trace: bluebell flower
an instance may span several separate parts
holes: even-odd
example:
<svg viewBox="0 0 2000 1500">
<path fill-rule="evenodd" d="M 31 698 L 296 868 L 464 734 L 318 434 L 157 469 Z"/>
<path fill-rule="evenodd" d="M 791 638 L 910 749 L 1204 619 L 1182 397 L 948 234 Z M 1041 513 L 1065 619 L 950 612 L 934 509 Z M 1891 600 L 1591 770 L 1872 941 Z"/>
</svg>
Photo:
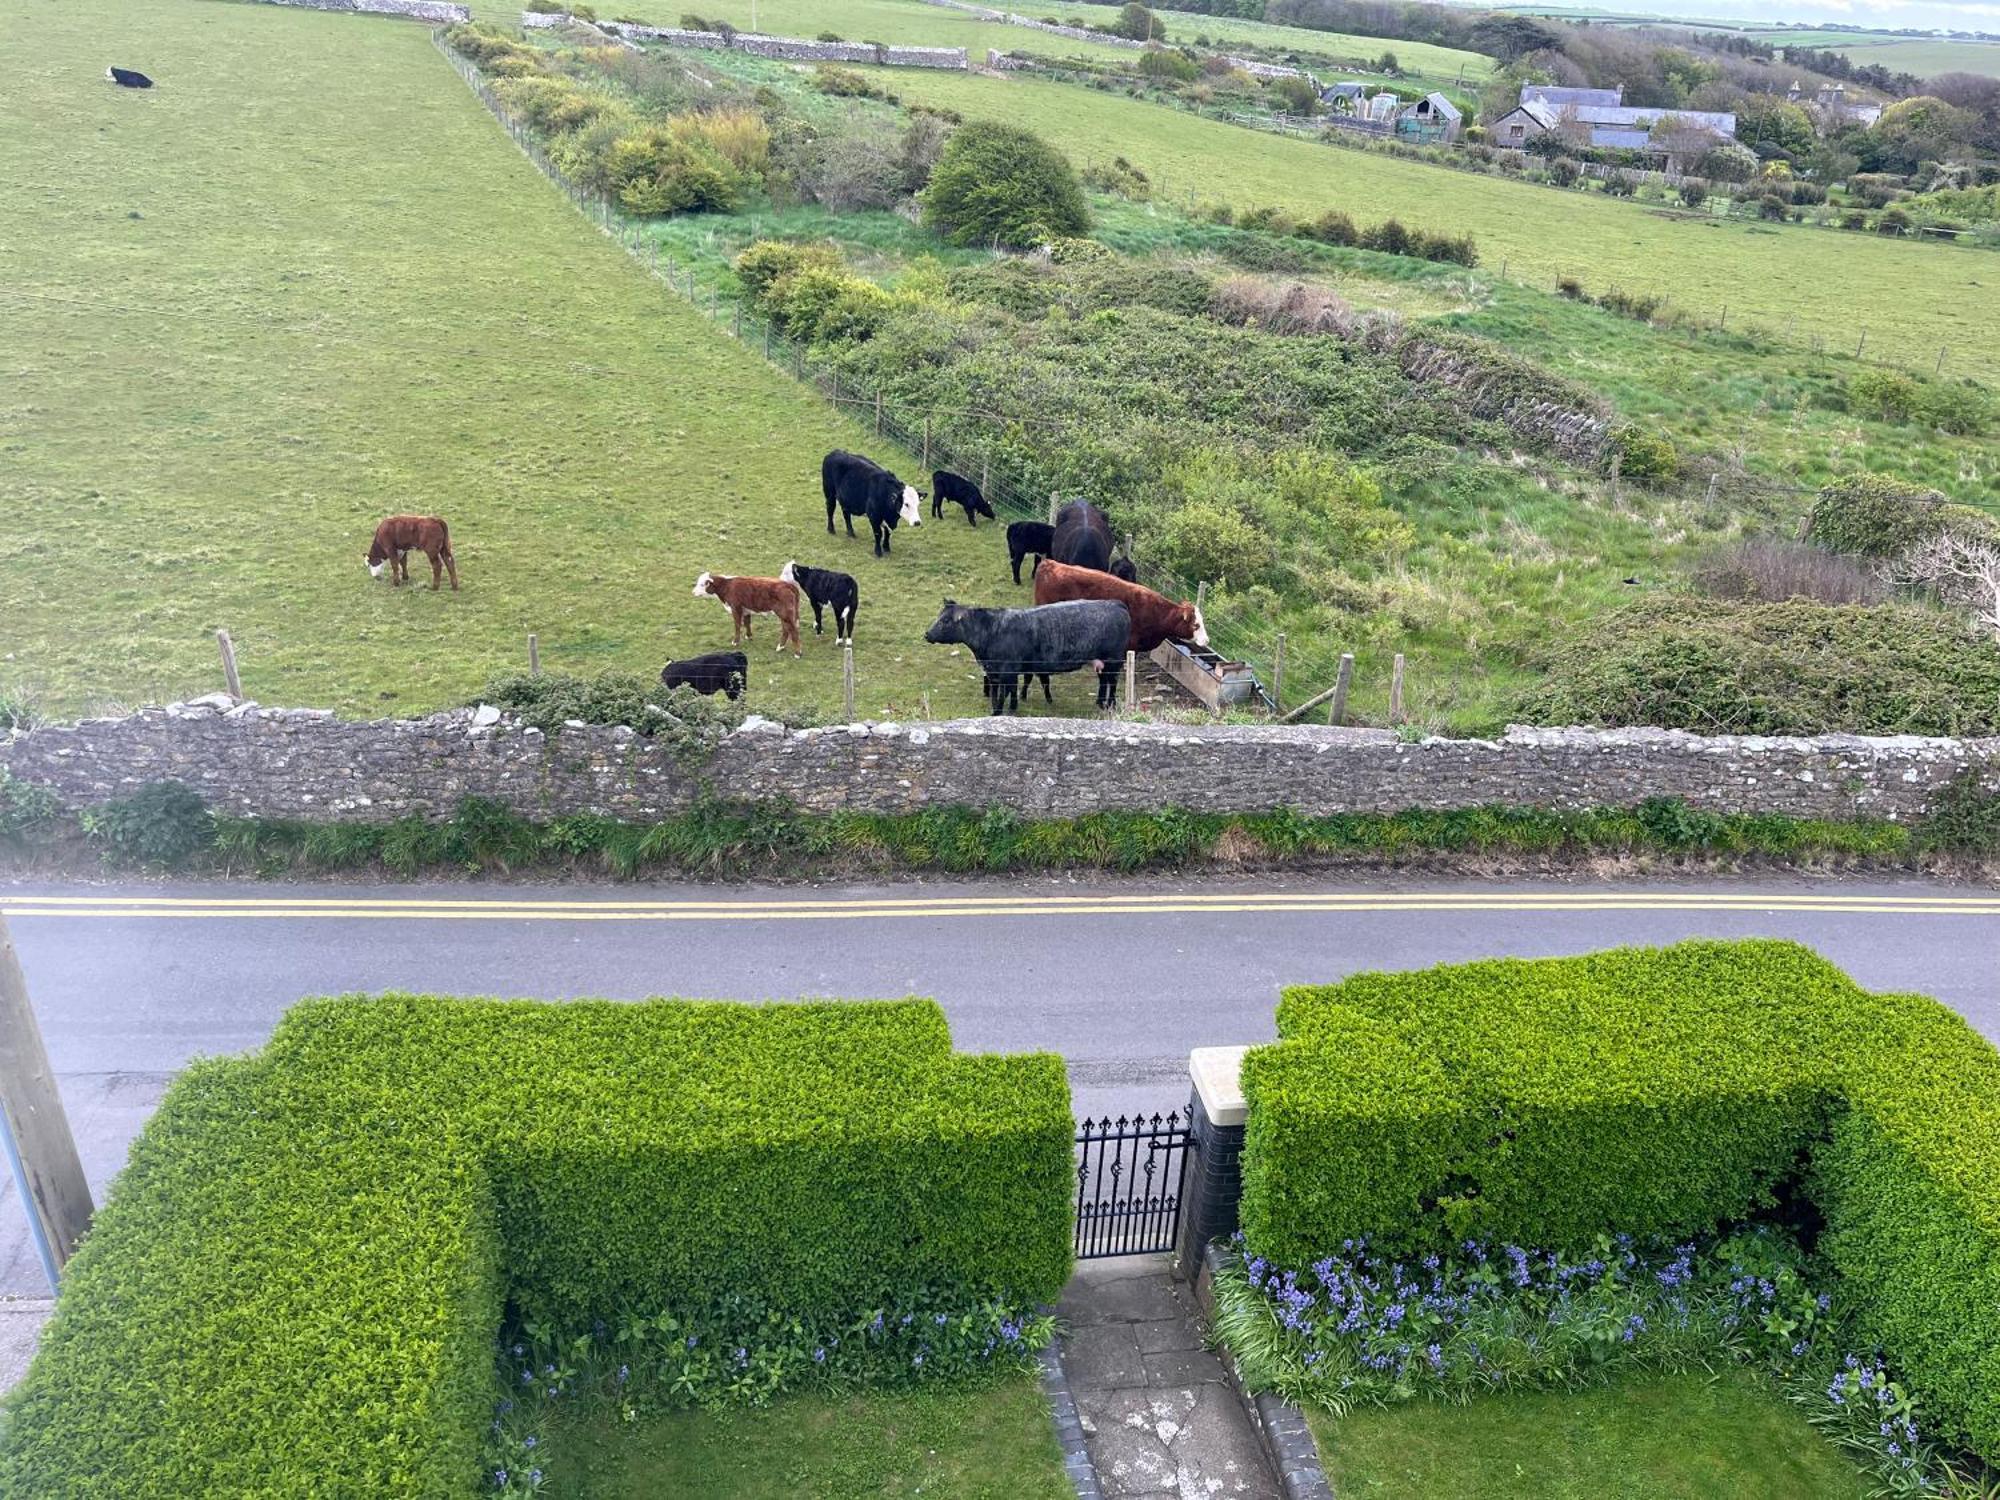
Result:
<svg viewBox="0 0 2000 1500">
<path fill-rule="evenodd" d="M 690 1335 L 686 1341 L 686 1348 L 691 1350 L 697 1347 L 698 1340 L 696 1336 Z"/>
<path fill-rule="evenodd" d="M 512 1354 L 517 1357 L 524 1355 L 525 1351 L 525 1345 L 517 1343 L 512 1346 Z"/>
<path fill-rule="evenodd" d="M 940 1327 L 945 1326 L 948 1320 L 947 1315 L 941 1312 L 935 1315 L 934 1320 L 935 1324 Z"/>
<path fill-rule="evenodd" d="M 814 1362 L 823 1364 L 827 1356 L 827 1350 L 823 1347 L 816 1347 L 813 1354 Z"/>
<path fill-rule="evenodd" d="M 920 1367 L 924 1364 L 924 1356 L 922 1352 L 918 1352 L 913 1358 L 913 1366 Z"/>
<path fill-rule="evenodd" d="M 507 1485 L 509 1476 L 508 1471 L 503 1468 L 494 1471 L 494 1480 L 496 1488 L 503 1488 Z"/>
<path fill-rule="evenodd" d="M 1891 1441 L 1887 1446 L 1886 1451 L 1889 1457 L 1900 1457 L 1902 1453 L 1901 1447 L 1895 1442 Z"/>
<path fill-rule="evenodd" d="M 498 1409 L 503 1415 L 512 1411 L 514 1407 L 514 1403 L 511 1397 L 500 1401 Z"/>
<path fill-rule="evenodd" d="M 532 1370 L 522 1370 L 522 1380 L 524 1384 L 532 1385 L 535 1377 Z"/>
<path fill-rule="evenodd" d="M 629 1366 L 621 1364 L 617 1372 L 616 1378 L 621 1383 L 625 1382 L 629 1377 Z"/>
<path fill-rule="evenodd" d="M 537 1446 L 538 1440 L 534 1435 L 530 1435 L 524 1439 L 523 1445 L 525 1449 L 531 1450 Z"/>
<path fill-rule="evenodd" d="M 531 1484 L 539 1485 L 543 1477 L 542 1471 L 538 1468 L 530 1470 L 529 1479 Z"/>
</svg>

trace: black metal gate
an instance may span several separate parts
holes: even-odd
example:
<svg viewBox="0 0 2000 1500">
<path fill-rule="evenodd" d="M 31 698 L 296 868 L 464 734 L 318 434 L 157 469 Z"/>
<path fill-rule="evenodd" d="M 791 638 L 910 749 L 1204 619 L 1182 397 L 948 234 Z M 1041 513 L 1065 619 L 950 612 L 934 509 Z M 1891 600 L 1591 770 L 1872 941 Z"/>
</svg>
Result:
<svg viewBox="0 0 2000 1500">
<path fill-rule="evenodd" d="M 1074 1249 L 1079 1260 L 1172 1250 L 1178 1232 L 1190 1125 L 1177 1111 L 1170 1114 L 1083 1120 L 1077 1134 L 1077 1188 Z"/>
</svg>

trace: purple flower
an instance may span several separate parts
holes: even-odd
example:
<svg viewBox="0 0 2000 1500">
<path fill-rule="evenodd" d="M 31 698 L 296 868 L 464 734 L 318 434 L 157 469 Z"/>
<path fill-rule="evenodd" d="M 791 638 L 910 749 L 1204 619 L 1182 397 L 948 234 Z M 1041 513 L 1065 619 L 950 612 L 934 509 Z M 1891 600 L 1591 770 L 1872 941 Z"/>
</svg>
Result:
<svg viewBox="0 0 2000 1500">
<path fill-rule="evenodd" d="M 686 1348 L 691 1350 L 697 1347 L 698 1339 L 694 1336 L 689 1336 L 686 1341 Z"/>
<path fill-rule="evenodd" d="M 543 1476 L 542 1472 L 538 1467 L 530 1470 L 529 1479 L 531 1484 L 538 1485 L 541 1483 Z"/>
<path fill-rule="evenodd" d="M 537 1446 L 538 1441 L 537 1437 L 531 1435 L 525 1438 L 523 1445 L 525 1449 L 532 1450 Z"/>
<path fill-rule="evenodd" d="M 532 1385 L 534 1381 L 534 1375 L 532 1369 L 522 1370 L 522 1383 Z"/>
<path fill-rule="evenodd" d="M 629 1378 L 629 1366 L 621 1364 L 616 1375 L 618 1382 L 623 1383 Z"/>
<path fill-rule="evenodd" d="M 814 1363 L 823 1364 L 827 1356 L 827 1350 L 823 1347 L 816 1347 L 813 1354 Z"/>
<path fill-rule="evenodd" d="M 508 1472 L 504 1468 L 494 1471 L 494 1480 L 496 1488 L 504 1488 L 508 1481 Z"/>
<path fill-rule="evenodd" d="M 920 1368 L 924 1362 L 924 1356 L 922 1352 L 918 1352 L 913 1358 L 913 1366 Z"/>
</svg>

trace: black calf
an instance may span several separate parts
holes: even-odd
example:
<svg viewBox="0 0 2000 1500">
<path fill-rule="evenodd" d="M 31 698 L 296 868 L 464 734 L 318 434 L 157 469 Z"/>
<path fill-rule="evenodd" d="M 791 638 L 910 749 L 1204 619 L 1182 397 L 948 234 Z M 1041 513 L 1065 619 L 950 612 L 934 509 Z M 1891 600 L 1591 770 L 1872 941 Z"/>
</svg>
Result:
<svg viewBox="0 0 2000 1500">
<path fill-rule="evenodd" d="M 816 635 L 823 634 L 823 609 L 831 608 L 835 618 L 837 644 L 853 644 L 855 614 L 858 610 L 858 584 L 852 576 L 841 572 L 810 567 L 793 562 L 785 564 L 778 577 L 798 588 L 812 608 Z"/>
<path fill-rule="evenodd" d="M 995 514 L 976 483 L 951 471 L 937 470 L 932 474 L 933 484 L 931 503 L 933 519 L 941 518 L 941 505 L 947 501 L 961 505 L 970 524 L 976 527 L 978 514 L 993 518 Z"/>
<path fill-rule="evenodd" d="M 684 685 L 703 695 L 712 695 L 720 690 L 732 701 L 740 698 L 747 682 L 747 655 L 742 652 L 718 652 L 669 663 L 661 673 L 662 684 L 669 689 Z"/>
<path fill-rule="evenodd" d="M 1053 527 L 1045 522 L 1011 522 L 1005 530 L 1014 583 L 1021 584 L 1020 568 L 1024 557 L 1034 555 L 1037 566 L 1052 548 Z"/>
</svg>

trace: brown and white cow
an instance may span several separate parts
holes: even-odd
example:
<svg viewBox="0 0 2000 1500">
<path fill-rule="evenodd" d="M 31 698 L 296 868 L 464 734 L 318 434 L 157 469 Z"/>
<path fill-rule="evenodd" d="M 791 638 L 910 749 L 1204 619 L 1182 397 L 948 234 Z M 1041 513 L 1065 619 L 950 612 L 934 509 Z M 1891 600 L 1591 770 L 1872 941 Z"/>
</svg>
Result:
<svg viewBox="0 0 2000 1500">
<path fill-rule="evenodd" d="M 713 597 L 722 602 L 731 614 L 735 632 L 732 645 L 752 635 L 751 617 L 759 613 L 774 614 L 779 620 L 781 636 L 777 649 L 781 653 L 789 641 L 796 655 L 802 655 L 798 624 L 799 591 L 793 583 L 781 579 L 717 575 L 705 571 L 696 580 L 693 592 L 696 597 Z"/>
<path fill-rule="evenodd" d="M 448 570 L 453 591 L 459 588 L 447 524 L 442 518 L 401 515 L 386 518 L 379 523 L 366 558 L 371 575 L 379 577 L 385 565 L 390 567 L 393 586 L 408 581 L 407 553 L 411 550 L 422 551 L 430 561 L 433 573 L 432 591 L 439 589 L 441 569 Z"/>
<path fill-rule="evenodd" d="M 1048 557 L 1034 570 L 1033 581 L 1035 604 L 1040 605 L 1078 599 L 1100 599 L 1125 604 L 1131 619 L 1130 652 L 1149 652 L 1167 639 L 1190 641 L 1201 647 L 1209 643 L 1199 606 L 1175 602 L 1153 590 L 1092 568 L 1067 565 Z"/>
</svg>

